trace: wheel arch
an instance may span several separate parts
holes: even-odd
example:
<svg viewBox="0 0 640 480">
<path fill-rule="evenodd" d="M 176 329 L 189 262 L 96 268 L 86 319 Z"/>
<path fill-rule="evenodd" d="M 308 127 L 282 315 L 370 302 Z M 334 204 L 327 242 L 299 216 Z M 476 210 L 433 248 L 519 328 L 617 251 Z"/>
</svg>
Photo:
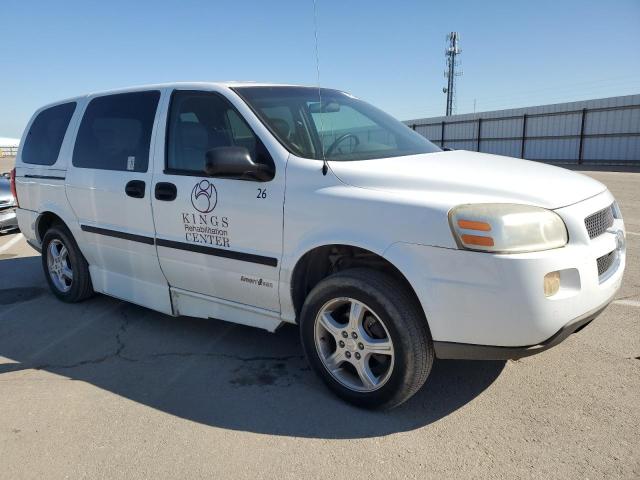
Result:
<svg viewBox="0 0 640 480">
<path fill-rule="evenodd" d="M 67 224 L 60 215 L 51 211 L 47 210 L 40 213 L 36 219 L 35 224 L 35 231 L 37 238 L 38 242 L 41 244 L 44 237 L 47 231 L 52 225 L 56 223 L 60 223 L 69 229 Z"/>
<path fill-rule="evenodd" d="M 407 292 L 417 304 L 428 327 L 428 321 L 422 304 L 415 290 L 407 278 L 398 267 L 380 254 L 358 246 L 347 244 L 336 243 L 317 246 L 304 253 L 296 262 L 290 278 L 290 295 L 296 318 L 298 318 L 305 300 L 310 291 L 322 280 L 332 274 L 346 269 L 359 267 L 370 268 L 385 272 L 395 279 Z"/>
</svg>

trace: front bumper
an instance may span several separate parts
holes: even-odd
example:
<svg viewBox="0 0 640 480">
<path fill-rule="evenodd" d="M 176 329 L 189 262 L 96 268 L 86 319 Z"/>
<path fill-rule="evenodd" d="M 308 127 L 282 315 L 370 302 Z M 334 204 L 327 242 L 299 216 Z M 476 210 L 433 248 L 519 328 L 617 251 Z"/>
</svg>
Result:
<svg viewBox="0 0 640 480">
<path fill-rule="evenodd" d="M 610 302 L 607 302 L 604 306 L 599 307 L 595 310 L 573 320 L 563 327 L 555 334 L 545 341 L 536 345 L 517 347 L 505 347 L 485 345 L 478 345 L 449 342 L 434 342 L 434 347 L 436 356 L 441 359 L 486 360 L 505 360 L 522 358 L 540 353 L 557 345 L 563 341 L 572 334 L 581 330 L 589 324 L 606 309 Z"/>
<path fill-rule="evenodd" d="M 540 352 L 558 344 L 569 335 L 585 325 L 606 307 L 620 287 L 626 260 L 626 249 L 619 242 L 617 232 L 625 230 L 621 219 L 615 219 L 612 229 L 593 239 L 589 238 L 583 220 L 590 214 L 610 205 L 614 200 L 608 191 L 574 205 L 556 210 L 566 223 L 570 242 L 564 247 L 547 251 L 516 254 L 493 254 L 402 243 L 395 243 L 383 255 L 401 270 L 414 288 L 427 318 L 438 358 L 516 358 Z M 543 289 L 543 279 L 546 273 L 561 271 L 561 286 L 557 294 L 546 298 Z M 599 274 L 597 259 L 615 251 L 615 260 L 605 273 Z"/>
</svg>

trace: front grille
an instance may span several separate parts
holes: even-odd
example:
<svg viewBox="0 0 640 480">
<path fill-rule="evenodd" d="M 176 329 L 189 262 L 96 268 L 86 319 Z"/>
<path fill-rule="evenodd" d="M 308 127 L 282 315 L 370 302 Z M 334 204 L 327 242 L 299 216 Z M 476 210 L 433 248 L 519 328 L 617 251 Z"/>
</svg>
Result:
<svg viewBox="0 0 640 480">
<path fill-rule="evenodd" d="M 599 277 L 606 273 L 612 265 L 615 259 L 616 255 L 616 251 L 615 250 L 605 255 L 598 258 L 597 261 L 598 275 Z"/>
<path fill-rule="evenodd" d="M 588 216 L 584 221 L 590 240 L 602 234 L 613 225 L 614 219 L 613 210 L 612 205 Z"/>
</svg>

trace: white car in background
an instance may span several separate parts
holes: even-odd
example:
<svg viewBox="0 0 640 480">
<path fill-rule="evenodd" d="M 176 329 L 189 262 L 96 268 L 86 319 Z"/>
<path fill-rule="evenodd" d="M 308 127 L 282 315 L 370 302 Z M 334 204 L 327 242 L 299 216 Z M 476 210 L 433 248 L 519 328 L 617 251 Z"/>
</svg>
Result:
<svg viewBox="0 0 640 480">
<path fill-rule="evenodd" d="M 513 359 L 546 350 L 586 325 L 610 302 L 621 283 L 625 262 L 624 224 L 612 194 L 600 182 L 567 170 L 528 161 L 465 151 L 443 151 L 387 114 L 339 90 L 246 83 L 179 83 L 147 86 L 81 96 L 46 106 L 35 113 L 20 144 L 14 176 L 20 227 L 30 244 L 41 250 L 45 275 L 54 294 L 64 301 L 78 302 L 99 291 L 167 314 L 222 319 L 274 331 L 282 322 L 299 323 L 302 342 L 310 364 L 333 391 L 350 402 L 367 407 L 394 407 L 411 397 L 427 380 L 434 358 L 481 359 Z"/>
</svg>

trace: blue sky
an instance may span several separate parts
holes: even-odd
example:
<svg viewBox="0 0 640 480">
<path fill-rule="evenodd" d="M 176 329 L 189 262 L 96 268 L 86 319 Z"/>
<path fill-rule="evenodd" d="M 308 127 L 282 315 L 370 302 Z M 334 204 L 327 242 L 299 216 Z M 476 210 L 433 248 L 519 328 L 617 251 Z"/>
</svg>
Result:
<svg viewBox="0 0 640 480">
<path fill-rule="evenodd" d="M 321 85 L 346 90 L 402 119 L 441 115 L 444 109 L 444 53 L 446 33 L 455 30 L 461 34 L 463 76 L 458 79 L 458 113 L 473 111 L 475 102 L 477 111 L 640 93 L 640 0 L 583 1 L 403 1 L 317 0 Z M 316 71 L 312 0 L 233 1 L 195 0 L 166 1 L 124 0 L 2 0 L 0 40 L 0 136 L 19 136 L 32 112 L 45 103 L 87 92 L 130 85 L 179 80 L 246 80 L 316 84 Z"/>
</svg>

